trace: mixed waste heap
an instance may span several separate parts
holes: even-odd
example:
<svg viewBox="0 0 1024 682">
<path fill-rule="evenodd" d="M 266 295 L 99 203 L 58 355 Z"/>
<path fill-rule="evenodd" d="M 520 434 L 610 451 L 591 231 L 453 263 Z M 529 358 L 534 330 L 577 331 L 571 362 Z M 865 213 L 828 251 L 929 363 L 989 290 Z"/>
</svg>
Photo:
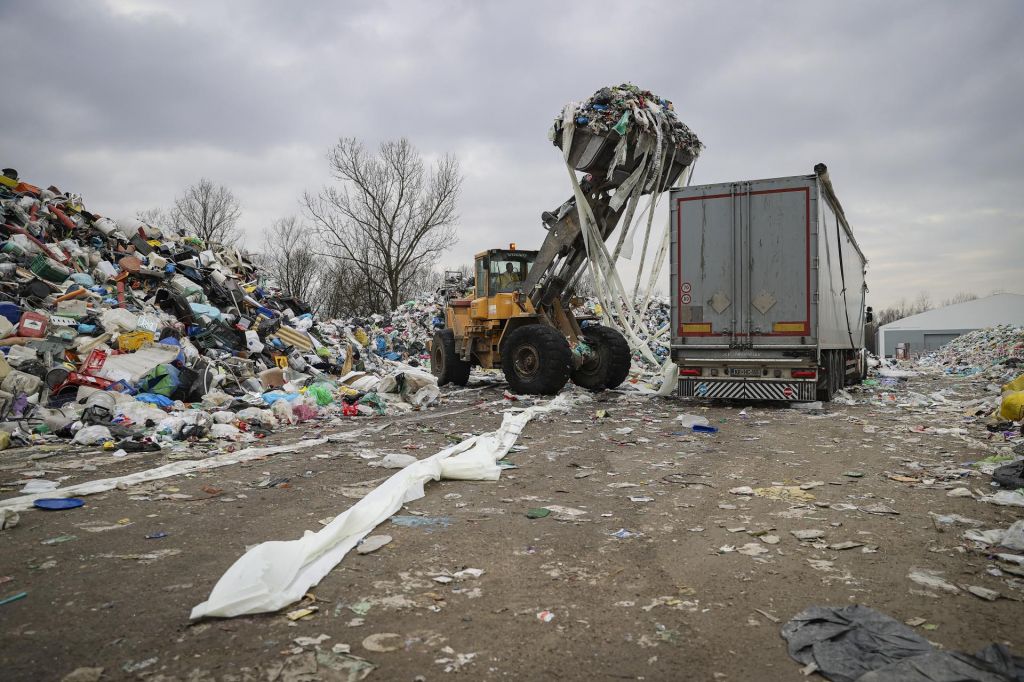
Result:
<svg viewBox="0 0 1024 682">
<path fill-rule="evenodd" d="M 305 303 L 285 294 L 239 249 L 212 244 L 134 219 L 115 220 L 87 209 L 81 198 L 52 186 L 44 189 L 20 180 L 15 169 L 4 169 L 0 181 L 0 449 L 71 437 L 75 443 L 134 451 L 159 449 L 159 443 L 208 437 L 251 440 L 278 426 L 330 415 L 377 414 L 427 405 L 437 399 L 436 381 L 426 372 L 414 368 L 426 354 L 426 342 L 439 309 L 436 304 L 409 304 L 388 317 L 321 323 Z"/>
<path fill-rule="evenodd" d="M 981 373 L 991 374 L 993 378 L 1004 378 L 1015 373 L 1016 368 L 1024 367 L 1024 327 L 1001 325 L 973 331 L 958 337 L 943 346 L 936 352 L 922 358 L 923 364 L 942 366 L 947 373 L 963 375 L 975 375 Z"/>
<path fill-rule="evenodd" d="M 625 140 L 630 130 L 635 127 L 655 134 L 663 143 L 696 156 L 702 147 L 698 137 L 677 116 L 672 102 L 628 82 L 617 86 L 601 88 L 588 99 L 575 107 L 575 125 L 580 129 L 585 129 L 599 136 L 605 136 L 610 130 L 619 134 L 623 143 L 621 152 L 626 148 Z M 555 121 L 551 136 L 553 140 L 561 134 L 564 116 L 560 115 Z"/>
</svg>

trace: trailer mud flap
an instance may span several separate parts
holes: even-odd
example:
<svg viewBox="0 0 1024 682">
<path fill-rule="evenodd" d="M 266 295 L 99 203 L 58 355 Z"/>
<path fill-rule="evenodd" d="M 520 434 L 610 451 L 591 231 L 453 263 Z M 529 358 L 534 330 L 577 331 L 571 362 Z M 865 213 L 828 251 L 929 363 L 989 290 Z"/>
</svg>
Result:
<svg viewBox="0 0 1024 682">
<path fill-rule="evenodd" d="M 681 397 L 763 400 L 796 401 L 815 401 L 815 382 L 791 381 L 711 380 L 702 378 L 684 377 L 678 381 L 677 395 Z"/>
</svg>

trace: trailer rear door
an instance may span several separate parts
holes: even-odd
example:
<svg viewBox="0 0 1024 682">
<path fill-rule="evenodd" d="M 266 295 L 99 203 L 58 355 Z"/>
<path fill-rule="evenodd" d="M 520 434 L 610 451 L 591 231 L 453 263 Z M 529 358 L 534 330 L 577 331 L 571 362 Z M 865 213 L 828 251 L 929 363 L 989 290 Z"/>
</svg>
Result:
<svg viewBox="0 0 1024 682">
<path fill-rule="evenodd" d="M 734 348 L 780 345 L 814 344 L 812 259 L 817 195 L 814 175 L 692 187 L 672 191 L 673 245 L 672 289 L 675 298 L 673 326 L 674 345 L 717 345 Z"/>
</svg>

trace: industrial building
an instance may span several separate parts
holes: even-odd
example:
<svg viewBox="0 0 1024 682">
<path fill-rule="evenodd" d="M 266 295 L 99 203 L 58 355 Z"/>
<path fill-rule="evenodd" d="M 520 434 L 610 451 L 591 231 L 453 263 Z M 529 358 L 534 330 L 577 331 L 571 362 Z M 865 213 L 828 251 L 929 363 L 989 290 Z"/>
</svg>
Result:
<svg viewBox="0 0 1024 682">
<path fill-rule="evenodd" d="M 962 303 L 951 305 L 928 311 L 892 322 L 879 328 L 877 332 L 877 347 L 881 356 L 892 357 L 897 355 L 897 347 L 902 343 L 908 356 L 916 356 L 936 350 L 958 336 L 977 329 L 1008 324 L 1024 326 L 1024 295 L 1008 293 L 1002 293 Z"/>
</svg>

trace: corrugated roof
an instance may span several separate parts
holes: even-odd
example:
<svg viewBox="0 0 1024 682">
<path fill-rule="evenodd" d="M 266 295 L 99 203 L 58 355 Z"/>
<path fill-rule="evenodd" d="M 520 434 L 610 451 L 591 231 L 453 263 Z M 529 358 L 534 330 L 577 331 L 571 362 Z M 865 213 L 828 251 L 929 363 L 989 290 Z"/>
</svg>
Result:
<svg viewBox="0 0 1024 682">
<path fill-rule="evenodd" d="M 882 326 L 879 331 L 906 330 L 951 330 L 976 329 L 1005 324 L 1024 325 L 1024 295 L 1005 293 L 947 306 L 908 317 Z"/>
</svg>

